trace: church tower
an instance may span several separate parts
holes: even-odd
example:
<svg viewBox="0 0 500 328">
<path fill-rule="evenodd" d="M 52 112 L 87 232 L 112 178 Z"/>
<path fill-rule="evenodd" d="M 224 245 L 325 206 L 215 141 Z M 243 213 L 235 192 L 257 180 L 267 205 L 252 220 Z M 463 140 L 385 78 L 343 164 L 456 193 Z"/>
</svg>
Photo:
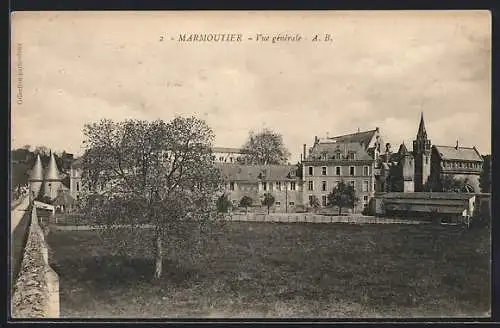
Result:
<svg viewBox="0 0 500 328">
<path fill-rule="evenodd" d="M 39 194 L 43 183 L 43 169 L 41 160 L 40 155 L 37 155 L 37 156 L 35 164 L 30 173 L 29 180 L 29 197 L 31 203 Z"/>
<path fill-rule="evenodd" d="M 58 194 L 58 190 L 62 187 L 62 181 L 57 165 L 55 158 L 53 153 L 51 152 L 49 164 L 46 171 L 44 183 L 45 188 L 44 195 L 49 197 L 52 199 L 56 198 Z"/>
<path fill-rule="evenodd" d="M 427 138 L 427 134 L 424 123 L 423 112 L 422 112 L 419 126 L 416 138 L 413 142 L 413 155 L 415 163 L 415 191 L 419 192 L 423 191 L 424 187 L 429 179 L 431 169 L 431 141 Z"/>
</svg>

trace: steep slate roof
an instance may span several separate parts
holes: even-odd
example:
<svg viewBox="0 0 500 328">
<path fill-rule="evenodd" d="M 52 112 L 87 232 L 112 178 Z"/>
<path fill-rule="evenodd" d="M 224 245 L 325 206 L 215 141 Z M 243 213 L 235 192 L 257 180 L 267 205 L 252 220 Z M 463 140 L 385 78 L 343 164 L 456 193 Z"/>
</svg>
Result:
<svg viewBox="0 0 500 328">
<path fill-rule="evenodd" d="M 282 181 L 288 178 L 294 178 L 290 173 L 297 170 L 297 166 L 293 165 L 246 165 L 230 163 L 221 163 L 217 165 L 221 170 L 224 177 L 231 181 L 243 181 L 253 183 L 260 181 Z"/>
<path fill-rule="evenodd" d="M 43 180 L 43 169 L 41 161 L 40 155 L 37 155 L 36 161 L 30 173 L 29 179 L 32 180 Z"/>
<path fill-rule="evenodd" d="M 398 153 L 398 155 L 405 155 L 409 154 L 409 152 L 405 144 L 403 143 L 402 143 L 399 148 Z"/>
<path fill-rule="evenodd" d="M 437 199 L 448 200 L 463 200 L 470 199 L 476 195 L 472 193 L 438 192 L 389 192 L 381 195 L 382 198 L 391 199 L 434 199 L 439 200 Z"/>
<path fill-rule="evenodd" d="M 372 130 L 343 135 L 332 137 L 326 138 L 329 140 L 333 142 L 342 143 L 359 143 L 359 144 L 363 143 L 365 147 L 367 147 L 377 131 L 377 129 L 373 129 L 375 130 Z"/>
<path fill-rule="evenodd" d="M 56 163 L 54 154 L 52 152 L 51 154 L 49 164 L 46 170 L 45 175 L 45 179 L 48 180 L 59 180 L 62 178 L 57 167 L 57 163 Z"/>
<path fill-rule="evenodd" d="M 475 147 L 471 148 L 467 147 L 463 147 L 439 146 L 435 145 L 434 148 L 436 149 L 437 153 L 441 159 L 446 160 L 455 160 L 476 161 L 483 161 L 482 157 Z"/>
<path fill-rule="evenodd" d="M 335 155 L 338 150 L 344 155 L 345 151 L 350 152 L 356 152 L 356 160 L 371 160 L 373 159 L 368 153 L 364 146 L 359 142 L 320 142 L 313 147 L 307 159 L 309 160 L 316 159 L 323 159 L 322 155 L 326 152 L 328 159 L 332 159 Z M 343 140 L 348 140 L 347 138 Z"/>
</svg>

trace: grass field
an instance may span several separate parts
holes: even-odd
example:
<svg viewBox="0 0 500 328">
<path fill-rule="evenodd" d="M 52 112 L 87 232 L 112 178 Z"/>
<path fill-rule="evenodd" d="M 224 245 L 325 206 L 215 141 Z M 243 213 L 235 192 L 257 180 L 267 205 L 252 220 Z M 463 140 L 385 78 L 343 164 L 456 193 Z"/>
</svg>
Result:
<svg viewBox="0 0 500 328">
<path fill-rule="evenodd" d="M 421 317 L 488 316 L 490 309 L 490 236 L 487 229 L 474 229 L 467 231 L 460 227 L 388 225 L 231 223 L 214 231 L 201 256 L 191 256 L 190 251 L 170 251 L 166 259 L 163 277 L 157 281 L 152 280 L 153 262 L 149 244 L 142 247 L 131 247 L 127 257 L 112 256 L 112 248 L 101 240 L 96 232 L 84 231 L 54 231 L 47 237 L 52 249 L 52 265 L 60 276 L 61 312 L 62 317 L 320 317 L 343 318 L 370 317 Z M 143 230 L 145 241 L 151 231 Z"/>
</svg>

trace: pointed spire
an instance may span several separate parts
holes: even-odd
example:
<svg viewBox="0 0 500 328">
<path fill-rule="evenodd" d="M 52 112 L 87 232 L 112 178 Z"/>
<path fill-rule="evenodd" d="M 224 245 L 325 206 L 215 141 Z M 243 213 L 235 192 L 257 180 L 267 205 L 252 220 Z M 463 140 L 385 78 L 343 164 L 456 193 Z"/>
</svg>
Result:
<svg viewBox="0 0 500 328">
<path fill-rule="evenodd" d="M 50 159 L 48 167 L 46 172 L 45 179 L 48 180 L 59 180 L 60 178 L 59 172 L 57 166 L 57 165 L 54 154 L 50 150 Z"/>
<path fill-rule="evenodd" d="M 423 110 L 421 113 L 421 117 L 417 134 L 417 139 L 427 139 L 427 135 L 425 127 L 424 119 L 423 114 Z"/>
<path fill-rule="evenodd" d="M 43 180 L 43 169 L 41 159 L 39 154 L 38 153 L 35 164 L 32 169 L 30 175 L 29 180 L 33 181 L 40 180 L 40 181 Z"/>
</svg>

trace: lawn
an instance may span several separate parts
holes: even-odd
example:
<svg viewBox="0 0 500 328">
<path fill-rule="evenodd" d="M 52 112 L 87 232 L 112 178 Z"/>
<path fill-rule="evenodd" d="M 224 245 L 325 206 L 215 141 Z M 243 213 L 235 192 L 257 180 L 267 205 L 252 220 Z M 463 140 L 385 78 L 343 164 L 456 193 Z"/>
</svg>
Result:
<svg viewBox="0 0 500 328">
<path fill-rule="evenodd" d="M 52 249 L 52 264 L 60 278 L 61 316 L 66 317 L 306 317 L 354 318 L 359 317 L 427 317 L 488 316 L 490 309 L 490 235 L 486 227 L 468 230 L 454 226 L 309 224 L 229 223 L 213 231 L 201 254 L 169 247 L 163 277 L 157 281 L 152 280 L 153 262 L 149 244 L 138 247 L 130 246 L 127 257 L 112 256 L 112 247 L 103 241 L 95 231 L 54 231 L 47 237 Z M 143 241 L 152 231 L 143 230 Z"/>
</svg>

